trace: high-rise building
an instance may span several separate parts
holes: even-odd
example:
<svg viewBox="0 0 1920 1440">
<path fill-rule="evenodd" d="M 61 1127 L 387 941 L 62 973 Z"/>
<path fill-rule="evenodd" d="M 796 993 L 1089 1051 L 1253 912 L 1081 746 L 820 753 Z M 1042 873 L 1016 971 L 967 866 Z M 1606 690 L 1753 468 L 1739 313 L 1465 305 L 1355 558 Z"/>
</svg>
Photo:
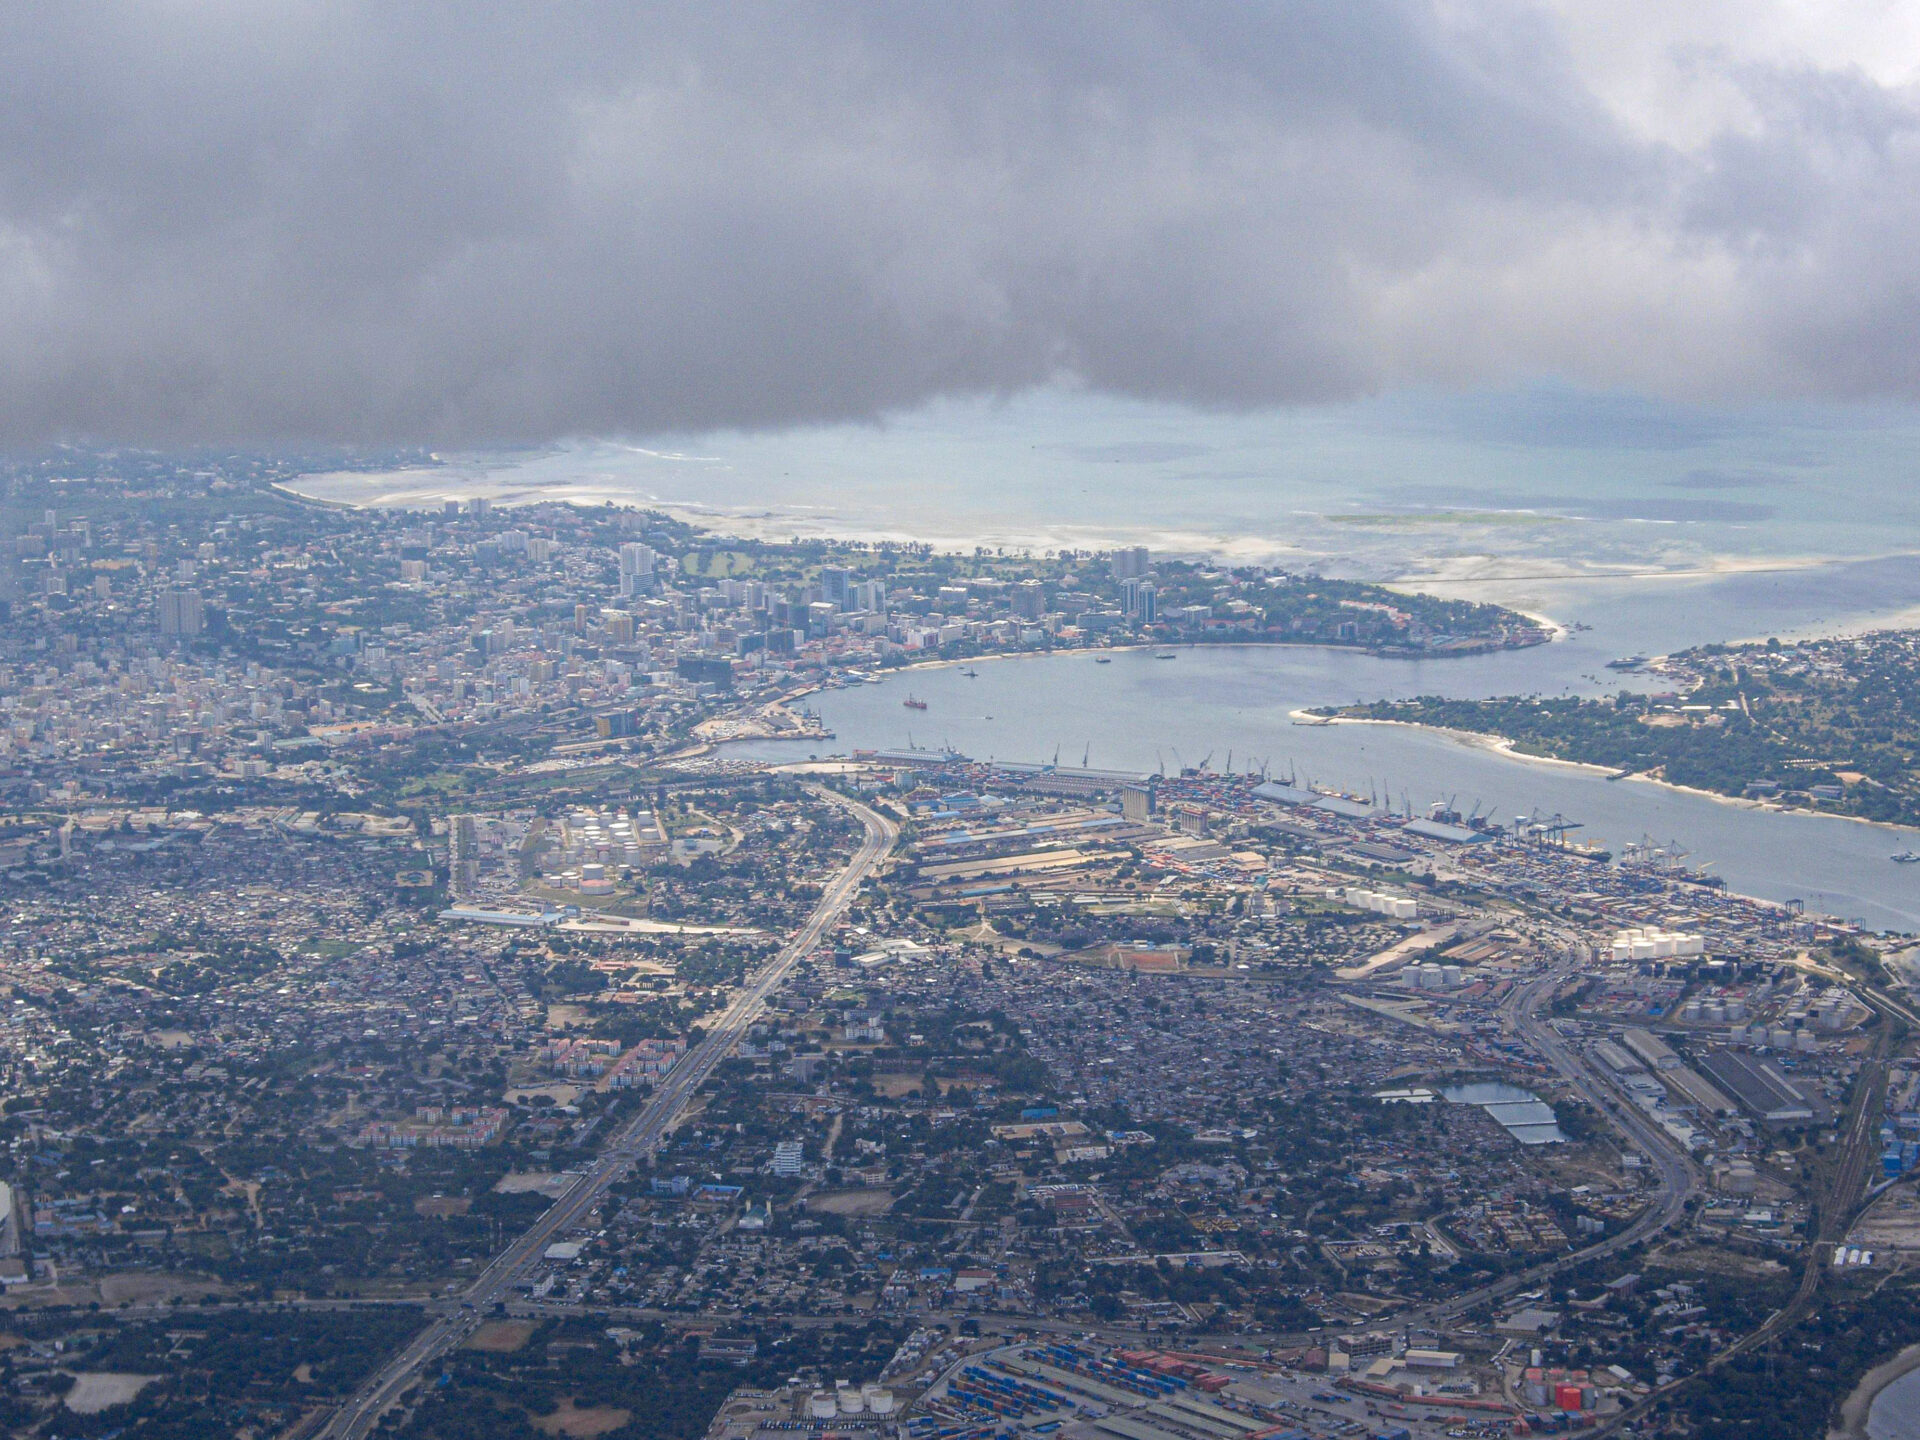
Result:
<svg viewBox="0 0 1920 1440">
<path fill-rule="evenodd" d="M 1129 618 L 1144 623 L 1151 624 L 1157 620 L 1157 592 L 1152 582 L 1141 579 L 1127 579 L 1122 586 L 1122 604 L 1125 615 Z"/>
<path fill-rule="evenodd" d="M 852 597 L 853 579 L 851 571 L 844 567 L 826 566 L 821 569 L 819 580 L 822 600 L 833 604 L 844 611 L 852 608 Z"/>
<path fill-rule="evenodd" d="M 1143 578 L 1148 573 L 1150 566 L 1149 550 L 1146 546 L 1125 547 L 1114 552 L 1110 564 L 1112 578 L 1120 581 Z"/>
<path fill-rule="evenodd" d="M 23 1254 L 23 1235 L 31 1233 L 31 1218 L 23 1213 L 25 1208 L 22 1196 L 10 1183 L 0 1182 L 0 1259 L 13 1259 Z"/>
<path fill-rule="evenodd" d="M 202 633 L 204 626 L 204 603 L 200 592 L 194 589 L 167 588 L 161 591 L 158 598 L 158 624 L 161 635 L 194 637 Z"/>
<path fill-rule="evenodd" d="M 619 593 L 623 596 L 630 596 L 649 587 L 653 578 L 657 556 L 650 546 L 638 542 L 629 542 L 621 545 L 619 553 Z"/>
</svg>

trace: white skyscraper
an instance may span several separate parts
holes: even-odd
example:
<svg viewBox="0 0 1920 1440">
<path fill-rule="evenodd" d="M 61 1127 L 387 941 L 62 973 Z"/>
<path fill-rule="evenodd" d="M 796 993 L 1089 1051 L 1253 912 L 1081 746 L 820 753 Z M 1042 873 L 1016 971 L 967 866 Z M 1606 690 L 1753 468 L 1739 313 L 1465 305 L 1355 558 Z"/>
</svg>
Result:
<svg viewBox="0 0 1920 1440">
<path fill-rule="evenodd" d="M 204 606 L 201 593 L 194 589 L 167 588 L 161 591 L 158 598 L 158 624 L 161 635 L 178 636 L 195 636 L 201 634 L 204 627 Z"/>
<path fill-rule="evenodd" d="M 619 555 L 620 595 L 630 596 L 649 587 L 655 570 L 656 554 L 649 546 L 635 541 L 621 545 Z"/>
</svg>

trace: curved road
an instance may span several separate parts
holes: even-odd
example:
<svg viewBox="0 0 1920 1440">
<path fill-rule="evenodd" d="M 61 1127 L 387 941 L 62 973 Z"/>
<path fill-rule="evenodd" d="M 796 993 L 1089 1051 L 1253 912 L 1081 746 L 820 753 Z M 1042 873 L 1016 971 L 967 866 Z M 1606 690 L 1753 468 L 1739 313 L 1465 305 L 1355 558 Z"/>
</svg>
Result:
<svg viewBox="0 0 1920 1440">
<path fill-rule="evenodd" d="M 1628 1105 L 1615 1101 L 1592 1071 L 1551 1025 L 1540 1022 L 1534 1013 L 1541 1001 L 1566 975 L 1556 970 L 1515 988 L 1505 1009 L 1517 1032 L 1589 1102 L 1647 1153 L 1659 1180 L 1659 1198 L 1631 1225 L 1619 1234 L 1434 1305 L 1401 1316 L 1377 1318 L 1368 1325 L 1427 1323 L 1454 1318 L 1486 1302 L 1535 1285 L 1568 1268 L 1626 1249 L 1671 1225 L 1681 1217 L 1700 1180 L 1699 1171 L 1670 1138 Z"/>
<path fill-rule="evenodd" d="M 763 1003 L 843 915 L 861 886 L 896 844 L 898 827 L 878 811 L 823 787 L 809 785 L 811 794 L 851 812 L 866 827 L 863 842 L 853 858 L 828 886 L 808 920 L 771 961 L 754 975 L 704 1038 L 673 1068 L 639 1115 L 610 1141 L 582 1179 L 490 1264 L 458 1299 L 439 1302 L 437 1315 L 343 1404 L 321 1434 L 333 1440 L 361 1440 L 428 1364 L 463 1341 L 493 1304 L 508 1297 L 517 1278 L 539 1262 L 547 1246 L 576 1225 L 598 1204 L 609 1184 L 638 1159 L 650 1156 L 669 1132 L 690 1097 L 733 1047 Z"/>
</svg>

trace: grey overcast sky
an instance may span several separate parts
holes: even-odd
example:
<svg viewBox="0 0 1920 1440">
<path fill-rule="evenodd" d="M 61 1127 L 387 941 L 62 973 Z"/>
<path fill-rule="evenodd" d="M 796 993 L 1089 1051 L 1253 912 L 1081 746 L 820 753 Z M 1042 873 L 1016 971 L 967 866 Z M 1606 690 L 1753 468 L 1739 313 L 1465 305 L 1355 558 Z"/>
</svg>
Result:
<svg viewBox="0 0 1920 1440">
<path fill-rule="evenodd" d="M 73 436 L 146 443 L 321 441 L 463 445 L 869 417 L 941 396 L 1059 383 L 1231 409 L 1347 398 L 1412 385 L 1467 389 L 1542 381 L 1684 400 L 1856 397 L 1911 402 L 1920 390 L 1920 6 L 1702 0 L 1076 3 L 436 4 L 101 2 L 6 6 L 0 29 L 0 444 Z"/>
</svg>

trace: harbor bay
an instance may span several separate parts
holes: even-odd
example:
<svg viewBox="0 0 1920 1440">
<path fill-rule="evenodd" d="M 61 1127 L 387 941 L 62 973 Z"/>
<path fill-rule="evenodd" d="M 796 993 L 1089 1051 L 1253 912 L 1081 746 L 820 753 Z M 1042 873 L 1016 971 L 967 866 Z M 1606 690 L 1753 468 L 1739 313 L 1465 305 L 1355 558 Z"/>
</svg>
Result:
<svg viewBox="0 0 1920 1440">
<path fill-rule="evenodd" d="M 1508 825 L 1516 818 L 1559 815 L 1580 825 L 1569 837 L 1616 852 L 1645 841 L 1684 852 L 1683 860 L 1741 892 L 1895 930 L 1920 930 L 1920 876 L 1889 858 L 1914 842 L 1911 832 L 1835 817 L 1773 810 L 1679 789 L 1640 777 L 1612 781 L 1605 771 L 1505 754 L 1481 739 L 1398 725 L 1309 723 L 1299 712 L 1357 698 L 1544 692 L 1610 684 L 1591 635 L 1549 646 L 1451 661 L 1406 661 L 1305 646 L 1208 646 L 1018 657 L 963 666 L 928 666 L 808 697 L 834 738 L 830 743 L 750 742 L 728 752 L 791 759 L 863 748 L 950 747 L 975 758 L 1172 773 L 1188 766 L 1260 770 L 1422 814 L 1438 800 Z M 911 694 L 926 710 L 901 704 Z"/>
</svg>

